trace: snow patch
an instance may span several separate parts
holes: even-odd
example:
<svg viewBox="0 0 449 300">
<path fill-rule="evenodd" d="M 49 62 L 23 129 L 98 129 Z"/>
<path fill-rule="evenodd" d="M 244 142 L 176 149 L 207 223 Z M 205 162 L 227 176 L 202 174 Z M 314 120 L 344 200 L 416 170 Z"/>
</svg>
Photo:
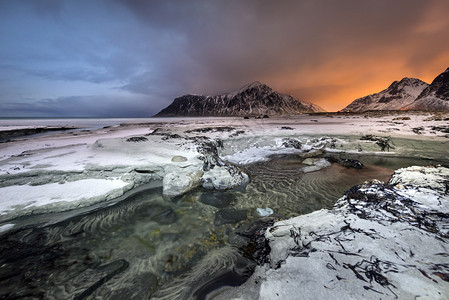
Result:
<svg viewBox="0 0 449 300">
<path fill-rule="evenodd" d="M 109 196 L 121 196 L 123 189 L 128 183 L 118 179 L 113 180 L 101 179 L 85 179 L 80 181 L 67 182 L 63 184 L 53 183 L 36 186 L 25 185 L 21 186 L 10 186 L 0 188 L 0 192 L 2 199 L 0 202 L 0 215 L 10 212 L 17 209 L 22 210 L 42 206 L 50 205 L 61 202 L 78 202 L 82 201 L 86 202 L 101 198 L 106 198 Z"/>
</svg>

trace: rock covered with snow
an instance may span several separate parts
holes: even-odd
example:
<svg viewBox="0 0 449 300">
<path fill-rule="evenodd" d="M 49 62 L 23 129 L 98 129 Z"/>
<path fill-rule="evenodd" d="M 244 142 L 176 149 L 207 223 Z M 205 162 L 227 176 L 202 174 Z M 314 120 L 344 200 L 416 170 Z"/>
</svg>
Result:
<svg viewBox="0 0 449 300">
<path fill-rule="evenodd" d="M 306 158 L 303 162 L 303 164 L 306 164 L 307 166 L 300 169 L 305 173 L 308 173 L 317 171 L 328 167 L 332 165 L 331 164 L 327 159 L 323 158 Z"/>
<path fill-rule="evenodd" d="M 231 189 L 248 183 L 249 179 L 248 175 L 240 171 L 236 167 L 230 166 L 224 166 L 222 167 L 216 167 L 204 173 L 201 179 L 202 181 L 202 185 L 204 188 L 222 190 Z"/>
<path fill-rule="evenodd" d="M 396 171 L 389 184 L 374 181 L 353 187 L 345 193 L 332 210 L 322 210 L 276 223 L 265 232 L 271 249 L 270 263 L 259 266 L 249 280 L 242 287 L 225 289 L 217 295 L 216 299 L 238 299 L 243 292 L 251 299 L 387 299 L 391 298 L 408 299 L 418 298 L 431 299 L 446 299 L 449 292 L 449 265 L 448 254 L 449 232 L 449 196 L 448 191 L 449 169 L 442 167 L 412 167 Z"/>
<path fill-rule="evenodd" d="M 449 194 L 449 169 L 442 167 L 429 167 L 411 166 L 413 167 L 403 168 L 395 171 L 389 183 L 397 187 L 405 186 L 409 186 L 416 189 L 427 189 L 445 194 Z"/>
<path fill-rule="evenodd" d="M 204 173 L 203 171 L 195 168 L 190 168 L 186 170 L 177 170 L 174 172 L 170 172 L 166 173 L 163 179 L 163 195 L 169 198 L 184 194 L 194 188 L 199 186 L 201 183 L 201 177 Z"/>
<path fill-rule="evenodd" d="M 180 168 L 175 168 L 172 172 L 173 166 L 167 168 L 163 181 L 163 195 L 169 198 L 181 195 L 197 187 L 202 186 L 208 189 L 223 190 L 232 189 L 245 184 L 249 183 L 249 177 L 237 167 L 228 163 L 223 161 L 219 156 L 218 149 L 223 147 L 223 142 L 219 139 L 212 139 L 202 138 L 195 141 L 196 149 L 200 155 L 197 156 L 198 160 L 203 162 L 202 166 L 195 164 L 186 165 Z"/>
</svg>

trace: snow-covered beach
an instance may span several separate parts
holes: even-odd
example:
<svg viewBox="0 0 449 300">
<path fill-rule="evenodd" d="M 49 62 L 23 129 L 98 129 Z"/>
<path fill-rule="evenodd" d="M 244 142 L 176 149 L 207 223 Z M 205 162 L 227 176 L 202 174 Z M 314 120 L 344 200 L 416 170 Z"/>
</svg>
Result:
<svg viewBox="0 0 449 300">
<path fill-rule="evenodd" d="M 354 164 L 364 157 L 408 159 L 423 165 L 448 164 L 449 114 L 436 113 L 400 112 L 401 113 L 329 114 L 307 114 L 293 117 L 248 119 L 240 118 L 161 118 L 128 120 L 90 121 L 81 120 L 0 121 L 0 131 L 9 131 L 36 128 L 53 128 L 64 127 L 64 131 L 52 131 L 47 134 L 18 136 L 0 143 L 0 235 L 5 239 L 24 230 L 64 222 L 79 214 L 100 211 L 103 206 L 112 206 L 145 188 L 162 188 L 161 203 L 168 203 L 174 211 L 184 209 L 173 204 L 173 200 L 198 189 L 219 192 L 247 187 L 251 190 L 252 176 L 245 171 L 248 165 L 269 162 L 273 157 L 293 155 L 299 162 L 297 170 L 307 175 L 337 165 L 353 164 L 349 171 L 358 176 Z M 248 287 L 248 297 L 242 288 L 231 291 L 225 288 L 211 292 L 206 280 L 195 272 L 214 272 L 199 267 L 207 261 L 208 254 L 202 254 L 192 261 L 186 260 L 185 265 L 193 264 L 191 273 L 156 275 L 158 286 L 141 292 L 154 293 L 156 298 L 169 297 L 171 286 L 167 283 L 174 278 L 184 287 L 175 292 L 184 297 L 190 293 L 225 295 L 229 293 L 234 297 L 271 299 L 278 288 L 285 291 L 284 299 L 292 299 L 293 295 L 275 277 L 289 276 L 303 266 L 286 259 L 291 248 L 287 242 L 272 236 L 272 231 L 268 230 L 266 236 L 271 248 L 271 262 L 255 267 L 255 272 L 245 285 L 254 284 L 256 276 L 265 283 Z M 427 193 L 418 187 L 424 183 L 405 177 L 394 184 L 395 188 L 401 189 L 400 184 L 406 187 L 406 197 L 421 207 L 444 215 L 437 225 L 439 233 L 428 237 L 439 242 L 434 252 L 444 252 L 447 242 L 448 211 L 447 186 L 447 169 L 441 168 L 439 175 L 425 180 L 439 180 L 446 183 L 446 191 L 431 188 Z M 447 273 L 449 269 L 446 255 L 440 259 L 427 258 L 443 268 L 433 272 L 444 275 L 434 275 L 428 270 L 423 270 L 427 276 L 395 270 L 402 276 L 395 277 L 384 294 L 388 297 L 418 295 L 434 298 L 448 293 Z M 331 231 L 348 221 L 354 227 L 359 221 L 342 208 L 346 206 L 336 196 L 334 204 L 341 205 L 331 211 L 322 211 L 275 223 L 274 227 L 298 228 L 324 219 L 323 230 Z M 233 207 L 255 216 L 238 218 L 235 210 L 232 223 L 238 226 L 269 218 L 276 222 L 284 218 L 286 213 L 279 214 L 277 207 L 262 207 L 261 201 L 252 213 L 245 207 Z M 355 298 L 373 298 L 378 296 L 379 288 L 370 284 L 369 289 L 345 288 L 337 279 L 329 289 L 336 288 L 343 296 L 347 290 Z M 206 205 L 203 212 L 191 213 L 199 220 L 209 214 L 215 217 L 215 225 L 228 222 L 228 215 L 214 206 Z M 68 291 L 53 290 L 45 295 L 74 295 L 84 288 L 89 287 L 88 283 L 77 283 L 78 287 Z M 225 251 L 229 247 L 209 242 L 208 251 Z M 370 241 L 360 240 L 366 250 L 363 257 L 369 257 L 375 247 L 370 246 Z M 405 277 L 418 288 L 406 295 Z M 404 247 L 415 238 L 411 237 L 399 241 L 397 247 Z M 439 204 L 429 204 L 428 194 L 439 200 Z M 192 280 L 190 289 L 186 288 L 192 278 L 202 278 L 203 285 Z M 159 259 L 162 255 L 158 245 L 152 245 Z M 103 295 L 114 295 L 114 290 L 99 291 Z M 413 225 L 406 224 L 397 230 L 404 230 Z M 216 270 L 212 277 L 216 277 L 224 270 Z M 371 221 L 386 226 L 381 219 Z M 438 284 L 422 282 L 437 279 Z M 383 259 L 390 261 L 389 251 Z M 230 268 L 228 260 L 222 269 Z M 150 263 L 148 270 L 157 269 Z M 193 195 L 189 201 L 199 201 Z M 286 254 L 278 254 L 281 248 Z M 427 289 L 427 295 L 419 287 Z M 278 264 L 275 260 L 288 262 Z M 143 276 L 141 284 L 146 284 Z M 399 196 L 402 190 L 395 191 Z M 234 249 L 228 258 L 235 254 Z M 310 287 L 318 284 L 316 280 Z M 317 265 L 310 263 L 310 268 Z"/>
</svg>

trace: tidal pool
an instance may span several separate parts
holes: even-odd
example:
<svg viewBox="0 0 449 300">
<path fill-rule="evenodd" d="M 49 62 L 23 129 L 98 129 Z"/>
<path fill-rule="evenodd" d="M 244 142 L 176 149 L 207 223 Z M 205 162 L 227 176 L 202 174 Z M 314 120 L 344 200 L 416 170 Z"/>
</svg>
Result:
<svg viewBox="0 0 449 300">
<path fill-rule="evenodd" d="M 284 219 L 324 208 L 331 208 L 337 199 L 351 186 L 373 179 L 387 181 L 395 169 L 412 165 L 428 165 L 436 162 L 424 160 L 371 156 L 349 157 L 359 159 L 366 167 L 362 169 L 347 169 L 336 163 L 320 171 L 309 173 L 302 173 L 302 159 L 292 156 L 273 157 L 270 161 L 244 166 L 245 171 L 250 175 L 251 181 L 246 188 L 222 192 L 197 189 L 181 197 L 170 200 L 163 199 L 161 187 L 138 192 L 121 201 L 108 206 L 103 205 L 90 210 L 71 211 L 71 217 L 63 221 L 48 222 L 52 215 L 45 216 L 46 223 L 42 223 L 42 215 L 15 219 L 16 228 L 0 236 L 0 299 L 26 298 L 31 299 L 119 299 L 172 299 L 203 298 L 209 293 L 220 286 L 241 284 L 251 273 L 256 264 L 250 253 L 249 237 L 235 232 L 253 232 L 251 226 L 261 221 Z M 268 217 L 259 217 L 256 208 L 270 208 L 275 213 Z"/>
</svg>

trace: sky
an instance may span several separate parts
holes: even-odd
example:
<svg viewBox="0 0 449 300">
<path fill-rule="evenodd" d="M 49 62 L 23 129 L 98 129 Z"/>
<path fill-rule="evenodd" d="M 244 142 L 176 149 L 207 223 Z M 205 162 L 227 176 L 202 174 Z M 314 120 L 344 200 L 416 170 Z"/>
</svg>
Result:
<svg viewBox="0 0 449 300">
<path fill-rule="evenodd" d="M 186 94 L 214 95 L 235 90 L 251 82 L 259 81 L 282 93 L 290 94 L 301 100 L 313 102 L 328 111 L 340 110 L 357 98 L 383 90 L 392 82 L 407 77 L 416 77 L 429 83 L 449 66 L 449 1 L 445 0 L 247 0 L 147 0 L 79 0 L 75 1 L 43 0 L 1 0 L 0 5 L 0 117 L 150 117 L 171 103 L 174 98 Z"/>
</svg>

